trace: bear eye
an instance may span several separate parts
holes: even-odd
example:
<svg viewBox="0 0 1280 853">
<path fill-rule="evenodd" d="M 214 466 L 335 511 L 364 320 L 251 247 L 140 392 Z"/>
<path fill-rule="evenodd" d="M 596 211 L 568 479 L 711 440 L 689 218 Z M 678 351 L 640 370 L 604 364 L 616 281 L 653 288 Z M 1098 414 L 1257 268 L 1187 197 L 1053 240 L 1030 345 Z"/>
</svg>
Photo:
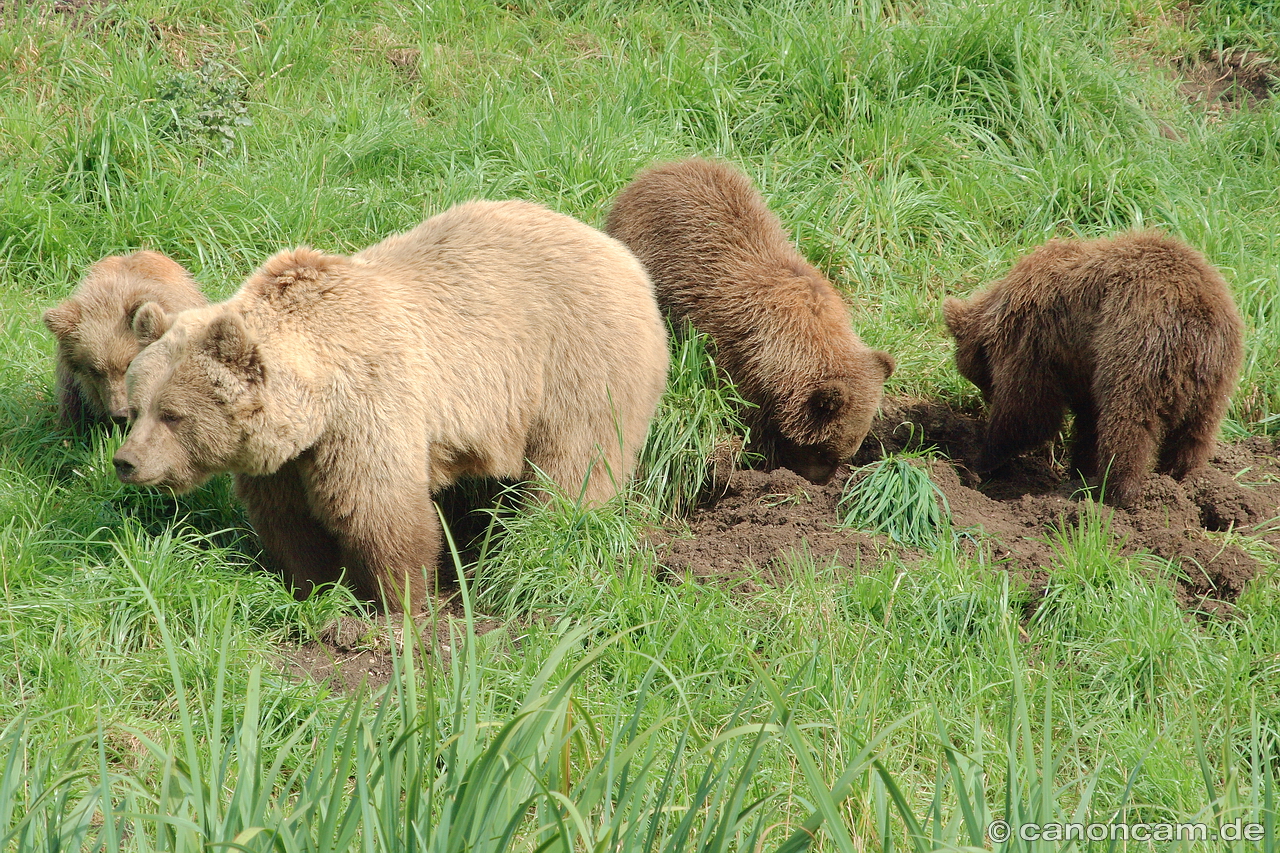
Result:
<svg viewBox="0 0 1280 853">
<path fill-rule="evenodd" d="M 180 423 L 183 419 L 182 415 L 168 410 L 160 411 L 159 420 L 164 424 L 171 427 L 175 426 Z"/>
</svg>

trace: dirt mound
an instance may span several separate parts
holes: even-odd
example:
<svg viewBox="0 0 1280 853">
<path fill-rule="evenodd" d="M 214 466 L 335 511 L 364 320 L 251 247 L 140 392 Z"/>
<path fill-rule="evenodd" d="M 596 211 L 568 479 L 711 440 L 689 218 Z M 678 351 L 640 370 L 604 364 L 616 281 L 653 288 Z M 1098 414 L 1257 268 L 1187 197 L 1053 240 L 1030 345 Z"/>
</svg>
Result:
<svg viewBox="0 0 1280 853">
<path fill-rule="evenodd" d="M 982 421 L 939 402 L 898 398 L 888 399 L 855 464 L 863 464 L 889 452 L 932 447 L 948 458 L 930 463 L 930 474 L 949 502 L 954 529 L 971 532 L 993 550 L 993 555 L 1030 584 L 1033 600 L 1044 587 L 1055 558 L 1055 537 L 1069 536 L 1087 513 L 1096 512 L 1126 554 L 1146 553 L 1168 560 L 1175 570 L 1177 595 L 1186 608 L 1200 612 L 1224 613 L 1260 567 L 1240 543 L 1256 539 L 1280 549 L 1280 448 L 1272 438 L 1253 438 L 1236 445 L 1220 445 L 1209 466 L 1180 484 L 1163 475 L 1149 478 L 1141 505 L 1125 511 L 1081 502 L 1085 484 L 1066 475 L 1061 442 L 1015 460 L 1000 477 L 983 483 L 964 464 L 978 452 Z M 784 469 L 768 472 L 736 471 L 725 492 L 698 509 L 689 520 L 689 537 L 666 531 L 653 535 L 662 563 L 672 575 L 739 584 L 786 582 L 788 555 L 804 547 L 818 561 L 834 560 L 852 569 L 876 564 L 891 544 L 881 537 L 836 529 L 837 503 L 849 471 L 843 469 L 831 484 L 818 487 Z M 1224 535 L 1229 530 L 1249 537 Z"/>
<path fill-rule="evenodd" d="M 787 562 L 797 550 L 806 550 L 818 565 L 832 561 L 851 567 L 876 564 L 889 544 L 884 538 L 835 528 L 838 501 L 849 470 L 844 467 L 831 483 L 819 487 L 787 469 L 768 471 L 738 470 L 730 476 L 723 493 L 693 513 L 687 535 L 669 530 L 655 532 L 651 537 L 665 575 L 674 580 L 688 575 L 703 581 L 727 583 L 745 592 L 755 588 L 755 582 L 784 583 L 791 573 Z"/>
<path fill-rule="evenodd" d="M 395 659 L 404 655 L 405 640 L 403 624 L 399 617 L 366 620 L 344 616 L 326 628 L 315 641 L 286 650 L 283 668 L 292 675 L 330 684 L 335 689 L 349 693 L 362 687 L 373 691 L 388 684 L 394 672 Z M 422 635 L 413 650 L 415 657 L 426 654 L 435 656 L 443 667 L 447 667 L 458 639 L 467 630 L 463 610 L 458 598 L 450 598 L 440 603 L 434 617 L 424 617 L 416 620 Z M 475 617 L 473 631 L 478 638 L 502 626 L 498 619 Z"/>
</svg>

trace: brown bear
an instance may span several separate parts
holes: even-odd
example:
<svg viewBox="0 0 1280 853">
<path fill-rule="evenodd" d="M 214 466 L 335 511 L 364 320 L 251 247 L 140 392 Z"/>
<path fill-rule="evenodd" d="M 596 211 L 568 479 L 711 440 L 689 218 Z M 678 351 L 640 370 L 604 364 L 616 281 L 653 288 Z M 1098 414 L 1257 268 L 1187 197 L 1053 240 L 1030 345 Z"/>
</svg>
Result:
<svg viewBox="0 0 1280 853">
<path fill-rule="evenodd" d="M 237 492 L 268 555 L 282 567 L 299 595 L 344 576 L 356 594 L 396 611 L 408 593 L 417 608 L 425 604 L 424 570 L 436 567 L 441 533 L 432 494 L 461 478 L 530 478 L 539 472 L 571 496 L 593 505 L 609 499 L 629 475 L 664 386 L 668 360 L 666 332 L 644 269 L 620 243 L 580 222 L 529 202 L 464 203 L 348 258 L 304 248 L 281 252 L 264 263 L 228 301 L 177 315 L 168 331 L 137 358 L 128 373 L 131 431 L 113 459 L 121 481 L 186 491 L 218 472 L 234 472 Z"/>
<path fill-rule="evenodd" d="M 187 270 L 163 254 L 145 249 L 129 255 L 110 256 L 94 263 L 69 299 L 43 313 L 43 321 L 57 340 L 56 384 L 60 413 L 65 423 L 76 426 L 112 420 L 123 421 L 126 415 L 125 371 L 135 356 L 149 340 L 139 341 L 133 329 L 134 317 L 142 305 L 151 302 L 171 313 L 208 303 Z"/>
<path fill-rule="evenodd" d="M 847 309 L 829 280 L 801 257 L 751 181 L 730 165 L 696 158 L 646 169 L 623 190 L 608 216 L 606 230 L 629 247 L 649 270 L 660 306 L 677 326 L 687 321 L 712 339 L 717 360 L 752 407 L 744 414 L 750 428 L 752 449 L 763 454 L 768 465 L 788 468 L 816 483 L 829 481 L 839 463 L 852 457 L 867 434 L 896 361 L 887 353 L 865 347 L 852 329 Z"/>
<path fill-rule="evenodd" d="M 1104 484 L 1104 499 L 1117 506 L 1131 506 L 1141 495 L 1145 476 L 1153 470 L 1181 479 L 1207 460 L 1236 382 L 1242 359 L 1242 322 L 1225 281 L 1200 253 L 1160 233 L 1146 232 L 1088 241 L 1054 239 L 1017 262 L 1007 276 L 969 300 L 947 299 L 943 307 L 945 323 L 956 341 L 956 362 L 960 373 L 978 387 L 990 408 L 984 443 L 974 468 L 987 475 L 1022 451 L 1039 446 L 1059 431 L 1067 407 L 1076 414 L 1071 465 L 1089 481 Z"/>
</svg>

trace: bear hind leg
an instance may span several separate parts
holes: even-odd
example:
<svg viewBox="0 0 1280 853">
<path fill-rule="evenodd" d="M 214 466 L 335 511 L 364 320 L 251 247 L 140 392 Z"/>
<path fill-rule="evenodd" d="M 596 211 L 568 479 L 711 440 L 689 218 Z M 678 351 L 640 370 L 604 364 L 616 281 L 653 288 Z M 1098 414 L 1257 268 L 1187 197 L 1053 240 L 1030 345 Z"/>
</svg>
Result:
<svg viewBox="0 0 1280 853">
<path fill-rule="evenodd" d="M 556 454 L 544 452 L 529 458 L 529 466 L 525 473 L 525 479 L 531 483 L 541 476 L 557 487 L 566 498 L 584 506 L 599 506 L 615 495 L 620 487 L 613 465 L 599 450 L 584 450 L 577 453 Z M 546 499 L 539 488 L 535 487 L 530 491 L 536 496 Z"/>
<path fill-rule="evenodd" d="M 631 468 L 622 461 L 634 459 L 634 450 L 624 446 L 625 439 L 616 431 L 609 434 L 608 447 L 596 441 L 589 430 L 581 430 L 578 434 L 552 438 L 545 429 L 531 430 L 527 446 L 525 479 L 532 483 L 539 472 L 559 489 L 568 499 L 589 507 L 604 504 L 623 487 Z"/>
<path fill-rule="evenodd" d="M 1155 469 L 1180 481 L 1193 471 L 1207 464 L 1215 448 L 1218 429 L 1225 412 L 1227 400 L 1224 396 L 1220 402 L 1195 409 L 1179 423 L 1168 427 Z"/>
</svg>

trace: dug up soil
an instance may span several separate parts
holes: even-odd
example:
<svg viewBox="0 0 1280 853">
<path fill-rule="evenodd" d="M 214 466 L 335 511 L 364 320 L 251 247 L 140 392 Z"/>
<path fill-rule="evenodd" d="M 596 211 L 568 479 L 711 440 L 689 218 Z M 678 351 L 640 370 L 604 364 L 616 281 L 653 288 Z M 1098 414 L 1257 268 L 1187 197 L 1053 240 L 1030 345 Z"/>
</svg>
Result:
<svg viewBox="0 0 1280 853">
<path fill-rule="evenodd" d="M 1067 475 L 1060 443 L 1014 461 L 997 477 L 983 483 L 968 467 L 980 447 L 982 421 L 936 401 L 888 398 L 854 465 L 869 463 L 889 452 L 935 448 L 938 458 L 928 463 L 930 477 L 946 497 L 954 530 L 964 533 L 963 548 L 988 548 L 996 562 L 1028 583 L 1033 598 L 1044 588 L 1056 556 L 1054 544 L 1090 510 L 1101 513 L 1124 554 L 1147 553 L 1170 561 L 1177 598 L 1190 611 L 1223 615 L 1262 566 L 1240 543 L 1279 557 L 1280 535 L 1280 447 L 1274 439 L 1257 437 L 1235 444 L 1220 444 L 1209 465 L 1180 483 L 1164 476 L 1149 477 L 1141 504 L 1125 511 L 1094 505 L 1085 495 L 1084 483 Z M 784 583 L 799 549 L 814 559 L 854 569 L 874 568 L 888 553 L 910 562 L 912 553 L 892 546 L 885 538 L 836 528 L 840 497 L 851 472 L 843 469 L 828 485 L 816 486 L 785 469 L 770 471 L 739 471 L 689 519 L 689 537 L 666 531 L 655 537 L 665 569 L 674 575 L 726 583 Z"/>
</svg>

